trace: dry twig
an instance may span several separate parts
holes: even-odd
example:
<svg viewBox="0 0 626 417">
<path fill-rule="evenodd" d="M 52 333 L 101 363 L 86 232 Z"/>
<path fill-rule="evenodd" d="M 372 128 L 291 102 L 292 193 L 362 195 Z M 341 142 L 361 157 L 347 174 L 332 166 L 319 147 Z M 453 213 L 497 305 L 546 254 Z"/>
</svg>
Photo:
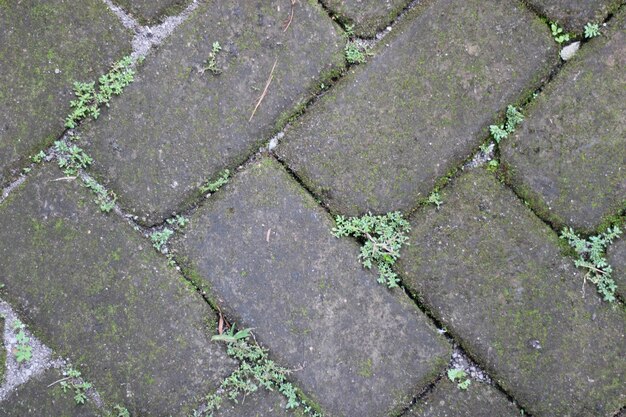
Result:
<svg viewBox="0 0 626 417">
<path fill-rule="evenodd" d="M 277 64 L 278 58 L 276 58 L 269 76 L 264 89 L 256 104 L 252 113 L 249 119 L 249 123 L 251 121 L 262 101 L 267 93 L 269 87 L 272 81 L 275 68 Z"/>
<path fill-rule="evenodd" d="M 288 19 L 285 23 L 285 28 L 284 26 L 283 32 L 286 32 L 291 24 L 292 21 L 294 16 L 294 8 L 297 0 L 291 0 L 291 7 L 290 14 Z"/>
</svg>

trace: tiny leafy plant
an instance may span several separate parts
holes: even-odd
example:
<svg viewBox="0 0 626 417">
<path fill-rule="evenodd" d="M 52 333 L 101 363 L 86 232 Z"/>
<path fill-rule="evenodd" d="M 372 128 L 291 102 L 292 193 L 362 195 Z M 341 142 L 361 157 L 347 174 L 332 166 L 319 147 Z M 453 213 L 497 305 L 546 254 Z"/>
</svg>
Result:
<svg viewBox="0 0 626 417">
<path fill-rule="evenodd" d="M 114 414 L 115 417 L 131 417 L 130 413 L 126 408 L 119 405 L 115 405 L 113 408 Z"/>
<path fill-rule="evenodd" d="M 368 214 L 361 217 L 346 218 L 342 216 L 336 216 L 336 227 L 332 228 L 332 233 L 335 237 L 352 236 L 364 240 L 359 257 L 364 267 L 370 269 L 375 264 L 378 269 L 379 275 L 378 282 L 391 288 L 398 287 L 399 280 L 396 273 L 392 270 L 392 266 L 399 257 L 401 246 L 407 242 L 408 238 L 407 234 L 410 230 L 410 225 L 403 217 L 401 212 L 393 212 L 385 215 L 375 215 Z"/>
<path fill-rule="evenodd" d="M 188 223 L 189 221 L 187 218 L 181 215 L 177 215 L 173 218 L 167 219 L 166 222 L 171 225 L 178 227 L 180 229 L 184 228 Z"/>
<path fill-rule="evenodd" d="M 250 329 L 236 331 L 234 324 L 230 329 L 220 335 L 213 336 L 213 340 L 227 343 L 227 354 L 239 362 L 239 367 L 230 375 L 224 379 L 216 392 L 210 394 L 205 398 L 206 402 L 204 406 L 207 417 L 212 417 L 214 412 L 220 409 L 225 399 L 237 403 L 241 402 L 248 395 L 253 393 L 262 388 L 272 391 L 277 391 L 286 398 L 286 409 L 295 409 L 302 405 L 305 413 L 311 417 L 323 417 L 298 397 L 295 387 L 286 380 L 291 371 L 278 365 L 269 358 L 267 350 L 250 341 Z"/>
<path fill-rule="evenodd" d="M 219 190 L 223 186 L 228 183 L 230 175 L 230 171 L 227 169 L 221 173 L 217 179 L 213 181 L 209 181 L 205 184 L 200 187 L 200 192 L 204 194 L 205 193 L 209 192 L 213 193 Z"/>
<path fill-rule="evenodd" d="M 489 128 L 491 135 L 496 143 L 500 143 L 501 140 L 505 138 L 510 134 L 514 132 L 516 127 L 524 120 L 524 115 L 515 107 L 509 104 L 506 111 L 506 120 L 504 124 L 498 125 L 490 125 Z"/>
<path fill-rule="evenodd" d="M 585 280 L 589 280 L 596 285 L 598 293 L 602 295 L 604 300 L 608 302 L 613 302 L 616 300 L 615 293 L 617 286 L 611 276 L 612 270 L 605 257 L 605 252 L 608 245 L 615 239 L 621 235 L 622 231 L 617 226 L 613 228 L 608 228 L 606 232 L 593 236 L 588 239 L 583 239 L 574 232 L 572 228 L 564 228 L 561 233 L 561 238 L 565 239 L 580 257 L 575 262 L 576 267 L 587 269 Z"/>
<path fill-rule="evenodd" d="M 14 355 L 15 353 L 15 358 L 18 363 L 27 362 L 32 359 L 32 348 L 29 343 L 30 339 L 25 332 L 25 326 L 20 320 L 15 320 L 13 323 L 13 328 L 17 333 L 15 336 L 17 344 L 16 345 Z"/>
<path fill-rule="evenodd" d="M 600 36 L 600 32 L 599 25 L 595 23 L 588 22 L 584 27 L 584 37 L 588 39 Z"/>
<path fill-rule="evenodd" d="M 499 164 L 498 160 L 493 159 L 493 160 L 488 161 L 486 169 L 490 172 L 494 173 L 497 172 L 499 165 Z"/>
<path fill-rule="evenodd" d="M 431 193 L 428 198 L 427 201 L 429 204 L 434 204 L 438 209 L 443 203 L 443 201 L 441 199 L 440 193 L 435 191 Z"/>
<path fill-rule="evenodd" d="M 350 64 L 362 64 L 366 62 L 366 56 L 370 56 L 371 54 L 365 46 L 359 44 L 357 41 L 349 40 L 346 44 L 344 51 L 346 59 Z"/>
<path fill-rule="evenodd" d="M 554 22 L 550 22 L 550 28 L 552 35 L 554 39 L 558 44 L 562 44 L 569 41 L 570 39 L 570 35 L 564 31 L 564 30 L 558 23 L 553 21 Z"/>
<path fill-rule="evenodd" d="M 156 231 L 151 234 L 150 237 L 154 248 L 161 252 L 163 247 L 167 242 L 174 232 L 170 228 L 165 228 L 161 231 Z"/>
<path fill-rule="evenodd" d="M 217 64 L 217 57 L 218 53 L 222 50 L 220 43 L 216 41 L 217 42 L 213 42 L 211 51 L 209 54 L 208 58 L 205 62 L 205 67 L 202 68 L 201 72 L 203 73 L 208 70 L 215 75 L 219 75 L 222 71 Z"/>
<path fill-rule="evenodd" d="M 88 155 L 79 147 L 75 145 L 68 146 L 64 141 L 55 141 L 55 149 L 58 154 L 58 164 L 67 176 L 76 176 L 80 168 L 86 168 L 93 163 L 93 159 Z"/>
<path fill-rule="evenodd" d="M 44 151 L 39 151 L 38 153 L 32 156 L 31 157 L 32 162 L 36 164 L 38 164 L 42 162 L 45 159 L 46 155 Z"/>
<path fill-rule="evenodd" d="M 462 390 L 467 390 L 471 384 L 471 380 L 468 377 L 465 371 L 461 369 L 448 369 L 447 374 L 448 378 L 453 382 L 457 382 L 458 388 Z"/>
<path fill-rule="evenodd" d="M 70 101 L 71 113 L 66 117 L 65 126 L 68 128 L 75 128 L 80 121 L 88 117 L 95 119 L 99 118 L 100 110 L 99 108 L 102 104 L 108 106 L 111 99 L 114 95 L 120 95 L 123 91 L 134 79 L 135 72 L 132 68 L 132 58 L 128 56 L 115 63 L 107 74 L 102 75 L 99 79 L 97 89 L 95 82 L 83 83 L 85 82 L 75 82 L 73 86 L 74 90 L 75 100 Z"/>
<path fill-rule="evenodd" d="M 84 381 L 81 377 L 81 372 L 71 367 L 67 367 L 63 373 L 65 378 L 59 382 L 64 394 L 71 390 L 74 394 L 74 400 L 77 405 L 83 405 L 87 400 L 87 391 L 92 387 L 91 383 Z"/>
<path fill-rule="evenodd" d="M 92 191 L 96 196 L 94 201 L 98 204 L 101 211 L 107 213 L 111 211 L 115 207 L 116 197 L 114 193 L 109 193 L 101 184 L 97 183 L 94 179 L 90 178 L 83 178 L 83 182 L 86 188 Z"/>
</svg>

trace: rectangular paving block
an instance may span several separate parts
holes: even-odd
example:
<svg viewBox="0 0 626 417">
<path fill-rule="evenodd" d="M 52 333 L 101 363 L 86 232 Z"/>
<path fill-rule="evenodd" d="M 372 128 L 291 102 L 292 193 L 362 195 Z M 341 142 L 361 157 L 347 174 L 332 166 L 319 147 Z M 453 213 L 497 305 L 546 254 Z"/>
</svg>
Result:
<svg viewBox="0 0 626 417">
<path fill-rule="evenodd" d="M 285 33 L 283 24 L 289 13 L 288 2 L 280 0 L 238 0 L 225 2 L 210 2 L 200 5 L 189 19 L 177 29 L 139 71 L 135 82 L 125 90 L 123 99 L 102 116 L 85 137 L 88 151 L 95 158 L 94 171 L 117 193 L 123 206 L 139 216 L 139 220 L 147 224 L 157 223 L 186 206 L 186 200 L 196 197 L 202 184 L 218 176 L 221 171 L 241 163 L 275 132 L 292 112 L 306 101 L 319 82 L 344 65 L 343 40 L 337 27 L 315 1 L 301 1 L 297 3 L 292 23 Z M 222 49 L 214 54 L 216 74 L 207 68 L 214 42 L 218 42 Z M 255 107 L 265 90 L 265 96 L 254 113 Z"/>
<path fill-rule="evenodd" d="M 609 247 L 607 251 L 607 257 L 609 265 L 613 268 L 612 277 L 617 285 L 617 293 L 621 295 L 622 299 L 626 299 L 626 239 L 622 234 L 622 238 L 616 241 L 611 245 Z"/>
<path fill-rule="evenodd" d="M 190 0 L 113 0 L 114 2 L 127 11 L 142 24 L 152 24 L 156 23 L 164 17 L 168 15 L 173 15 L 183 10 Z"/>
<path fill-rule="evenodd" d="M 241 328 L 252 327 L 258 341 L 268 348 L 278 363 L 295 371 L 289 377 L 331 416 L 385 416 L 407 405 L 415 394 L 444 368 L 450 356 L 450 348 L 409 298 L 399 291 L 392 292 L 376 282 L 376 274 L 363 268 L 357 260 L 359 249 L 354 241 L 332 237 L 331 230 L 334 224 L 328 215 L 288 174 L 274 159 L 264 158 L 236 176 L 230 184 L 213 196 L 193 216 L 184 236 L 172 244 L 189 274 L 201 285 L 205 285 Z"/>
<path fill-rule="evenodd" d="M 64 393 L 58 381 L 65 378 L 60 370 L 52 368 L 40 374 L 35 376 L 24 384 L 16 388 L 5 401 L 0 402 L 0 417 L 25 417 L 36 416 L 71 417 L 94 417 L 103 416 L 102 410 L 98 410 L 93 401 L 88 400 L 85 404 L 77 405 L 74 399 L 74 393 L 71 389 Z"/>
<path fill-rule="evenodd" d="M 515 405 L 510 402 L 507 397 L 491 385 L 473 381 L 467 390 L 462 390 L 454 383 L 445 377 L 437 383 L 434 389 L 418 402 L 404 417 L 518 417 L 522 415 Z"/>
<path fill-rule="evenodd" d="M 398 268 L 407 283 L 464 347 L 521 406 L 534 416 L 613 416 L 626 402 L 626 334 L 626 315 L 623 310 L 601 300 L 593 286 L 587 285 L 583 295 L 583 273 L 574 267 L 572 258 L 561 255 L 559 237 L 517 199 L 515 195 L 484 170 L 475 170 L 463 174 L 442 192 L 443 204 L 439 210 L 429 207 L 417 211 L 411 221 L 413 227 L 408 247 L 403 251 Z"/>
<path fill-rule="evenodd" d="M 186 415 L 200 397 L 215 389 L 221 380 L 235 368 L 222 347 L 211 341 L 216 317 L 206 303 L 154 250 L 151 245 L 119 217 L 100 213 L 91 193 L 77 181 L 57 180 L 65 175 L 54 166 L 48 165 L 34 172 L 20 189 L 14 191 L 0 207 L 0 281 L 5 287 L 9 301 L 18 310 L 33 333 L 59 356 L 67 358 L 100 393 L 106 402 L 123 404 L 135 415 Z"/>
<path fill-rule="evenodd" d="M 411 0 L 320 0 L 326 7 L 341 19 L 354 26 L 354 31 L 356 35 L 364 37 L 374 37 L 376 33 L 383 29 L 396 18 L 401 11 L 407 6 Z"/>
<path fill-rule="evenodd" d="M 0 187 L 9 180 L 10 172 L 22 165 L 29 156 L 52 144 L 64 130 L 64 119 L 70 112 L 70 100 L 74 99 L 72 87 L 74 81 L 92 81 L 107 71 L 109 66 L 130 51 L 131 34 L 101 0 L 84 0 L 77 8 L 75 2 L 63 0 L 0 1 Z"/>
<path fill-rule="evenodd" d="M 345 214 L 382 213 L 397 210 L 408 210 L 431 192 L 436 181 L 468 157 L 487 135 L 487 127 L 506 106 L 531 90 L 557 60 L 556 48 L 544 23 L 515 1 L 486 2 L 479 0 L 438 0 L 415 8 L 385 40 L 384 44 L 365 66 L 343 79 L 288 131 L 277 151 L 309 188 L 328 202 L 332 210 Z"/>
<path fill-rule="evenodd" d="M 603 21 L 609 13 L 614 11 L 619 7 L 621 0 L 526 0 L 532 7 L 552 21 L 556 21 L 569 32 L 581 34 L 586 23 L 591 22 L 599 23 Z"/>
<path fill-rule="evenodd" d="M 611 31 L 585 45 L 573 61 L 569 62 L 529 108 L 527 117 L 515 134 L 504 141 L 501 147 L 502 159 L 509 167 L 511 182 L 517 193 L 527 200 L 538 213 L 557 227 L 570 226 L 587 233 L 593 233 L 604 220 L 626 207 L 626 15 L 623 13 L 611 23 Z"/>
</svg>

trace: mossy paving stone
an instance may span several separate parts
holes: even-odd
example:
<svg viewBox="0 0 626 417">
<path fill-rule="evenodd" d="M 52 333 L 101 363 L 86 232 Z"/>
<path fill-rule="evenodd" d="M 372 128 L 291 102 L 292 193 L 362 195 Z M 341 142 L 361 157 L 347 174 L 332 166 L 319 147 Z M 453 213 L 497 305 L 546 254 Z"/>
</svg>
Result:
<svg viewBox="0 0 626 417">
<path fill-rule="evenodd" d="M 49 385 L 64 378 L 60 370 L 52 368 L 32 378 L 24 384 L 17 387 L 4 401 L 0 402 L 0 417 L 95 417 L 104 415 L 96 407 L 92 400 L 88 400 L 84 405 L 76 405 L 74 398 L 74 393 L 71 389 L 64 393 L 59 383 L 49 387 Z"/>
<path fill-rule="evenodd" d="M 503 161 L 508 164 L 512 184 L 519 194 L 530 203 L 540 216 L 551 222 L 559 229 L 566 225 L 593 234 L 606 217 L 616 214 L 626 203 L 626 16 L 622 14 L 611 31 L 601 38 L 592 40 L 572 62 L 568 63 L 529 109 L 526 119 L 515 134 L 504 141 L 501 147 Z"/>
<path fill-rule="evenodd" d="M 177 275 L 143 238 L 119 217 L 100 213 L 92 195 L 77 181 L 54 180 L 65 175 L 51 164 L 39 170 L 18 190 L 14 191 L 0 208 L 0 260 L 0 274 L 11 304 L 17 308 L 34 334 L 59 355 L 67 358 L 100 393 L 105 401 L 123 404 L 135 415 L 183 415 L 196 405 L 196 399 L 217 388 L 220 381 L 234 369 L 223 348 L 210 341 L 216 318 L 205 301 Z"/>
<path fill-rule="evenodd" d="M 374 37 L 378 31 L 383 29 L 397 17 L 397 16 L 411 0 L 321 0 L 325 7 L 341 18 L 348 21 L 355 26 L 354 29 L 356 35 L 367 37 Z"/>
<path fill-rule="evenodd" d="M 101 0 L 84 0 L 78 8 L 75 1 L 59 0 L 36 0 L 8 1 L 0 1 L 0 186 L 6 183 L 11 170 L 17 168 L 25 159 L 51 144 L 64 131 L 64 118 L 70 111 L 69 102 L 73 99 L 72 86 L 74 81 L 91 81 L 107 71 L 110 65 L 130 51 L 131 33 L 124 28 L 118 19 Z"/>
<path fill-rule="evenodd" d="M 311 1 L 302 0 L 297 3 L 292 23 L 285 33 L 283 24 L 289 13 L 289 1 L 238 0 L 202 4 L 186 22 L 181 25 L 139 72 L 135 82 L 124 92 L 124 100 L 104 113 L 88 135 L 88 152 L 95 158 L 94 168 L 118 195 L 123 206 L 140 216 L 140 221 L 149 224 L 157 222 L 186 206 L 186 200 L 194 197 L 202 183 L 217 176 L 223 169 L 241 163 L 275 132 L 282 119 L 302 104 L 321 79 L 343 65 L 343 40 L 336 25 L 331 21 L 320 6 Z M 208 71 L 199 73 L 216 40 L 224 49 L 217 54 L 217 66 L 223 71 L 217 76 Z M 271 84 L 253 119 L 249 119 L 270 75 L 275 59 L 276 65 Z"/>
<path fill-rule="evenodd" d="M 412 219 L 410 245 L 403 251 L 398 268 L 408 285 L 421 295 L 425 304 L 460 341 L 466 350 L 533 416 L 611 416 L 626 402 L 626 364 L 625 315 L 622 310 L 602 301 L 590 286 L 582 293 L 583 273 L 575 268 L 572 259 L 561 255 L 560 246 L 564 243 L 507 189 L 484 170 L 466 172 L 443 191 L 442 196 L 444 203 L 439 210 L 430 207 L 418 210 Z"/>
<path fill-rule="evenodd" d="M 557 22 L 568 31 L 582 35 L 585 24 L 589 22 L 594 23 L 600 23 L 606 18 L 608 14 L 618 8 L 621 0 L 525 0 L 539 13 L 545 16 L 549 19 Z"/>
<path fill-rule="evenodd" d="M 183 10 L 184 8 L 191 0 L 112 0 L 117 4 L 139 20 L 140 23 L 145 24 L 153 24 L 167 16 L 176 14 Z"/>
<path fill-rule="evenodd" d="M 230 184 L 213 196 L 192 218 L 185 235 L 173 244 L 181 255 L 187 271 L 200 285 L 206 285 L 241 327 L 252 327 L 259 342 L 268 348 L 278 363 L 295 371 L 289 377 L 331 416 L 382 416 L 406 405 L 417 392 L 445 367 L 450 355 L 450 348 L 436 332 L 410 299 L 399 291 L 393 292 L 378 284 L 374 273 L 363 268 L 357 260 L 358 246 L 349 239 L 338 239 L 331 236 L 332 220 L 274 159 L 266 158 L 236 176 Z"/>
<path fill-rule="evenodd" d="M 520 411 L 500 392 L 490 385 L 473 381 L 467 390 L 458 389 L 457 384 L 444 378 L 436 385 L 434 389 L 416 404 L 404 417 L 520 417 Z"/>
<path fill-rule="evenodd" d="M 607 251 L 607 259 L 613 270 L 612 277 L 617 285 L 617 293 L 620 294 L 623 299 L 626 299 L 626 237 L 622 234 L 622 238 L 616 241 L 611 245 L 609 247 Z M 621 229 L 624 233 L 624 228 Z"/>
<path fill-rule="evenodd" d="M 385 39 L 385 46 L 362 68 L 344 79 L 321 99 L 287 134 L 277 151 L 310 189 L 327 201 L 335 212 L 354 215 L 370 211 L 380 213 L 401 209 L 408 210 L 431 192 L 437 178 L 447 173 L 471 153 L 487 135 L 487 127 L 506 106 L 531 89 L 556 61 L 556 48 L 544 24 L 516 2 L 503 1 L 499 2 L 440 0 L 416 8 L 391 34 L 396 38 Z"/>
</svg>

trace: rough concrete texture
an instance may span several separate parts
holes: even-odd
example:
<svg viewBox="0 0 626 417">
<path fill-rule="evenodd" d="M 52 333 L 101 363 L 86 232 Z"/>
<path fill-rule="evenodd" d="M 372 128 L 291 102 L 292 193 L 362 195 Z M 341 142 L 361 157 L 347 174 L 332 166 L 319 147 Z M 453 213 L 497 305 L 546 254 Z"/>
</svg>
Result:
<svg viewBox="0 0 626 417">
<path fill-rule="evenodd" d="M 6 290 L 8 300 L 22 315 L 30 330 L 60 356 L 69 359 L 98 390 L 107 404 L 119 403 L 125 406 L 135 415 L 185 415 L 195 406 L 197 398 L 216 388 L 220 381 L 234 369 L 221 346 L 209 341 L 214 329 L 215 317 L 202 298 L 177 275 L 145 240 L 120 218 L 100 213 L 92 195 L 76 181 L 56 180 L 64 174 L 52 165 L 41 168 L 0 206 L 0 227 L 3 237 L 0 243 L 0 276 Z"/>
<path fill-rule="evenodd" d="M 201 183 L 217 176 L 224 168 L 230 168 L 242 162 L 276 131 L 316 87 L 318 83 L 343 66 L 343 38 L 321 7 L 312 1 L 299 1 L 292 23 L 285 33 L 283 24 L 290 11 L 284 1 L 239 0 L 230 2 L 213 2 L 202 4 L 166 41 L 140 71 L 135 82 L 124 92 L 124 101 L 111 107 L 86 135 L 89 153 L 96 159 L 95 170 L 119 196 L 123 206 L 139 216 L 143 223 L 154 224 L 185 206 L 186 200 L 195 196 Z M 216 63 L 222 74 L 201 70 L 209 56 L 213 42 L 219 42 L 223 49 L 217 54 Z M 253 119 L 249 120 L 269 78 L 275 61 L 276 63 L 271 84 Z"/>
<path fill-rule="evenodd" d="M 447 378 L 443 378 L 437 384 L 434 389 L 418 402 L 404 417 L 520 417 L 520 411 L 500 392 L 491 385 L 473 381 L 467 390 L 461 390 Z"/>
<path fill-rule="evenodd" d="M 156 23 L 164 17 L 177 13 L 185 7 L 191 0 L 112 0 L 117 4 L 138 20 L 141 24 L 152 24 Z"/>
<path fill-rule="evenodd" d="M 81 405 L 77 405 L 74 399 L 74 393 L 71 389 L 64 393 L 58 381 L 65 377 L 60 370 L 52 368 L 38 375 L 14 391 L 6 401 L 0 402 L 0 417 L 23 417 L 38 416 L 71 417 L 94 417 L 103 415 L 91 401 Z"/>
<path fill-rule="evenodd" d="M 450 0 L 440 0 L 415 8 L 390 36 L 398 35 L 376 53 L 369 63 L 343 79 L 287 132 L 284 142 L 276 150 L 307 186 L 327 202 L 334 211 L 350 215 L 411 209 L 420 198 L 425 198 L 431 191 L 437 178 L 446 174 L 468 157 L 487 135 L 487 127 L 507 105 L 530 91 L 558 58 L 555 45 L 543 23 L 518 3 Z"/>
<path fill-rule="evenodd" d="M 6 366 L 6 357 L 7 351 L 4 342 L 4 330 L 5 322 L 4 318 L 0 315 L 0 386 L 3 383 Z"/>
<path fill-rule="evenodd" d="M 626 238 L 623 234 L 621 239 L 614 242 L 607 250 L 607 259 L 613 270 L 612 277 L 617 285 L 617 292 L 622 298 L 626 300 Z M 622 230 L 624 232 L 623 227 Z"/>
<path fill-rule="evenodd" d="M 410 244 L 403 252 L 399 267 L 408 285 L 422 297 L 425 304 L 459 340 L 463 346 L 518 403 L 533 415 L 566 416 L 612 416 L 626 401 L 626 361 L 625 312 L 604 302 L 589 285 L 582 295 L 583 273 L 575 268 L 572 259 L 561 255 L 558 236 L 535 216 L 506 188 L 484 170 L 466 172 L 442 193 L 443 204 L 439 210 L 429 207 L 417 211 L 413 217 Z"/>
<path fill-rule="evenodd" d="M 227 312 L 243 327 L 255 328 L 259 342 L 268 348 L 279 364 L 297 370 L 290 375 L 300 388 L 332 416 L 383 416 L 407 405 L 413 396 L 444 368 L 450 357 L 450 348 L 407 297 L 399 291 L 392 292 L 377 284 L 375 273 L 365 270 L 357 260 L 358 246 L 348 239 L 339 240 L 331 235 L 332 220 L 300 186 L 272 158 L 264 158 L 233 178 L 232 183 L 211 198 L 193 217 L 184 237 L 174 244 L 178 252 L 187 256 L 184 262 L 188 274 L 201 285 L 208 286 L 218 302 L 223 302 Z"/>
<path fill-rule="evenodd" d="M 604 220 L 626 207 L 626 15 L 622 16 L 614 21 L 606 36 L 590 41 L 563 70 L 530 107 L 527 117 L 515 134 L 504 141 L 502 148 L 502 160 L 508 164 L 512 185 L 520 196 L 529 202 L 537 213 L 556 227 L 571 226 L 579 231 L 593 233 Z"/>
<path fill-rule="evenodd" d="M 373 37 L 395 19 L 398 15 L 408 4 L 411 0 L 321 0 L 322 4 L 341 19 L 354 26 L 354 31 L 356 35 L 364 37 Z"/>
<path fill-rule="evenodd" d="M 569 32 L 581 34 L 586 23 L 591 22 L 599 23 L 603 21 L 609 13 L 616 9 L 619 5 L 621 0 L 525 0 L 539 13 L 552 21 L 556 21 Z"/>
<path fill-rule="evenodd" d="M 131 34 L 123 28 L 117 17 L 99 0 L 84 0 L 77 8 L 75 2 L 64 0 L 24 0 L 20 1 L 0 1 L 0 186 L 6 185 L 11 171 L 19 168 L 29 156 L 50 145 L 64 131 L 64 118 L 70 111 L 69 103 L 73 98 L 72 86 L 74 81 L 91 81 L 107 71 L 109 66 L 130 51 Z"/>
</svg>

